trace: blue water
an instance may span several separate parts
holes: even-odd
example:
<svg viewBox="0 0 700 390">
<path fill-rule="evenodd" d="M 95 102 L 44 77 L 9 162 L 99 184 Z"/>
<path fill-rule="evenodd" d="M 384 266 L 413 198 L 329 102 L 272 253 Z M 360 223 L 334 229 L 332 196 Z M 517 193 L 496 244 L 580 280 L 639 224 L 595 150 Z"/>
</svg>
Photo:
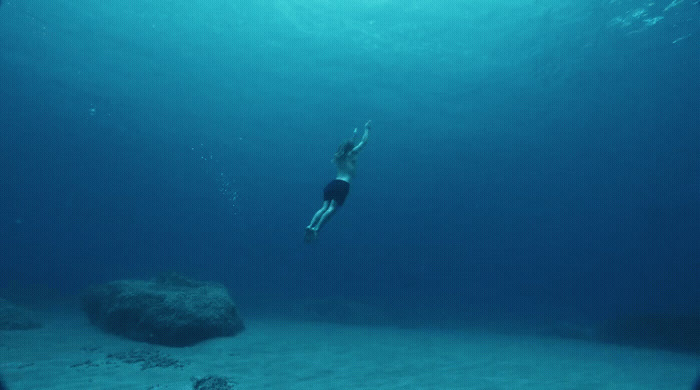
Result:
<svg viewBox="0 0 700 390">
<path fill-rule="evenodd" d="M 597 321 L 623 312 L 699 314 L 700 300 L 700 6 L 697 1 L 506 1 L 282 0 L 263 2 L 216 0 L 193 2 L 157 0 L 146 2 L 4 0 L 0 14 L 0 292 L 17 297 L 23 291 L 37 299 L 74 296 L 90 284 L 125 278 L 151 278 L 166 270 L 226 284 L 243 313 L 265 312 L 289 303 L 325 298 L 372 303 L 395 321 L 448 321 L 457 323 L 504 318 L 516 321 Z M 369 118 L 374 125 L 345 205 L 326 225 L 313 245 L 303 243 L 304 228 L 321 203 L 321 188 L 336 175 L 330 159 L 338 146 Z"/>
</svg>

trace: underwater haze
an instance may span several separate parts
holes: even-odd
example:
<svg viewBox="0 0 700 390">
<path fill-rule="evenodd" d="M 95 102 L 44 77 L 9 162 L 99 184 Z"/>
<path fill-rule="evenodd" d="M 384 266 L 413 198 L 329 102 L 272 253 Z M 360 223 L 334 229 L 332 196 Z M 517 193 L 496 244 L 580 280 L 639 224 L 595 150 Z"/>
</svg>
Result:
<svg viewBox="0 0 700 390">
<path fill-rule="evenodd" d="M 226 284 L 243 315 L 290 309 L 295 303 L 329 299 L 373 305 L 396 323 L 466 323 L 504 319 L 515 322 L 579 321 L 593 322 L 620 314 L 661 313 L 700 315 L 700 6 L 695 0 L 603 0 L 583 1 L 539 0 L 351 0 L 194 1 L 3 0 L 0 15 L 0 294 L 30 293 L 35 300 L 78 295 L 88 285 L 126 278 L 147 279 L 169 271 Z M 311 245 L 304 242 L 304 228 L 321 203 L 323 186 L 336 175 L 331 159 L 338 145 L 369 119 L 374 123 L 347 200 Z"/>
</svg>

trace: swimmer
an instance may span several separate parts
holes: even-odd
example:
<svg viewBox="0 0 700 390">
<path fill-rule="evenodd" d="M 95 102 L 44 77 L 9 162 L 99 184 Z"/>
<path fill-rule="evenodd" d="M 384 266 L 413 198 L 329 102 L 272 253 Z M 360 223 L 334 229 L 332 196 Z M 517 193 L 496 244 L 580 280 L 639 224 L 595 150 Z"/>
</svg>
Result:
<svg viewBox="0 0 700 390">
<path fill-rule="evenodd" d="M 325 187 L 323 193 L 323 203 L 321 207 L 314 215 L 306 229 L 305 242 L 312 242 L 316 240 L 320 229 L 344 202 L 349 191 L 351 178 L 355 176 L 356 161 L 356 157 L 358 153 L 364 146 L 368 138 L 371 121 L 367 121 L 365 125 L 364 133 L 359 142 L 355 146 L 354 139 L 347 140 L 340 145 L 331 161 L 337 166 L 337 173 L 336 178 Z"/>
</svg>

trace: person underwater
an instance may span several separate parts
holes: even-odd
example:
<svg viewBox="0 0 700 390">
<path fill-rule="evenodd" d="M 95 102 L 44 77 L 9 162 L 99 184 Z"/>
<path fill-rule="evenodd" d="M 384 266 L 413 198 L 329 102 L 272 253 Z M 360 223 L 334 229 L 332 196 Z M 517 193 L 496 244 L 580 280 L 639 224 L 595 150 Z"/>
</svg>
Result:
<svg viewBox="0 0 700 390">
<path fill-rule="evenodd" d="M 341 143 L 331 161 L 337 166 L 337 173 L 335 179 L 326 185 L 323 191 L 323 202 L 320 208 L 313 216 L 309 224 L 306 228 L 305 241 L 310 242 L 317 240 L 319 230 L 330 218 L 344 202 L 349 192 L 351 179 L 355 176 L 357 155 L 362 148 L 364 147 L 369 136 L 369 131 L 371 127 L 371 119 L 365 123 L 363 135 L 357 144 L 354 143 L 357 136 L 357 128 L 355 129 L 353 137 Z"/>
</svg>

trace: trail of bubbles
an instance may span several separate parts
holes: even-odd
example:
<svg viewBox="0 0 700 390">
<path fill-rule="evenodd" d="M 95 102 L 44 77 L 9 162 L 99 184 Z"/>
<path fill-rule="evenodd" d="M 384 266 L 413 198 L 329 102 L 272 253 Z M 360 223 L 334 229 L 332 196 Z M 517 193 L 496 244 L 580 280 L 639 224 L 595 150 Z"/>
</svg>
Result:
<svg viewBox="0 0 700 390">
<path fill-rule="evenodd" d="M 228 171 L 222 167 L 220 161 L 214 155 L 214 153 L 208 150 L 202 142 L 198 148 L 192 146 L 191 150 L 198 153 L 198 159 L 204 162 L 205 166 L 205 175 L 209 176 L 214 175 L 213 180 L 216 184 L 216 189 L 220 196 L 227 204 L 231 212 L 235 215 L 240 214 L 239 195 L 239 190 L 236 181 Z"/>
</svg>

